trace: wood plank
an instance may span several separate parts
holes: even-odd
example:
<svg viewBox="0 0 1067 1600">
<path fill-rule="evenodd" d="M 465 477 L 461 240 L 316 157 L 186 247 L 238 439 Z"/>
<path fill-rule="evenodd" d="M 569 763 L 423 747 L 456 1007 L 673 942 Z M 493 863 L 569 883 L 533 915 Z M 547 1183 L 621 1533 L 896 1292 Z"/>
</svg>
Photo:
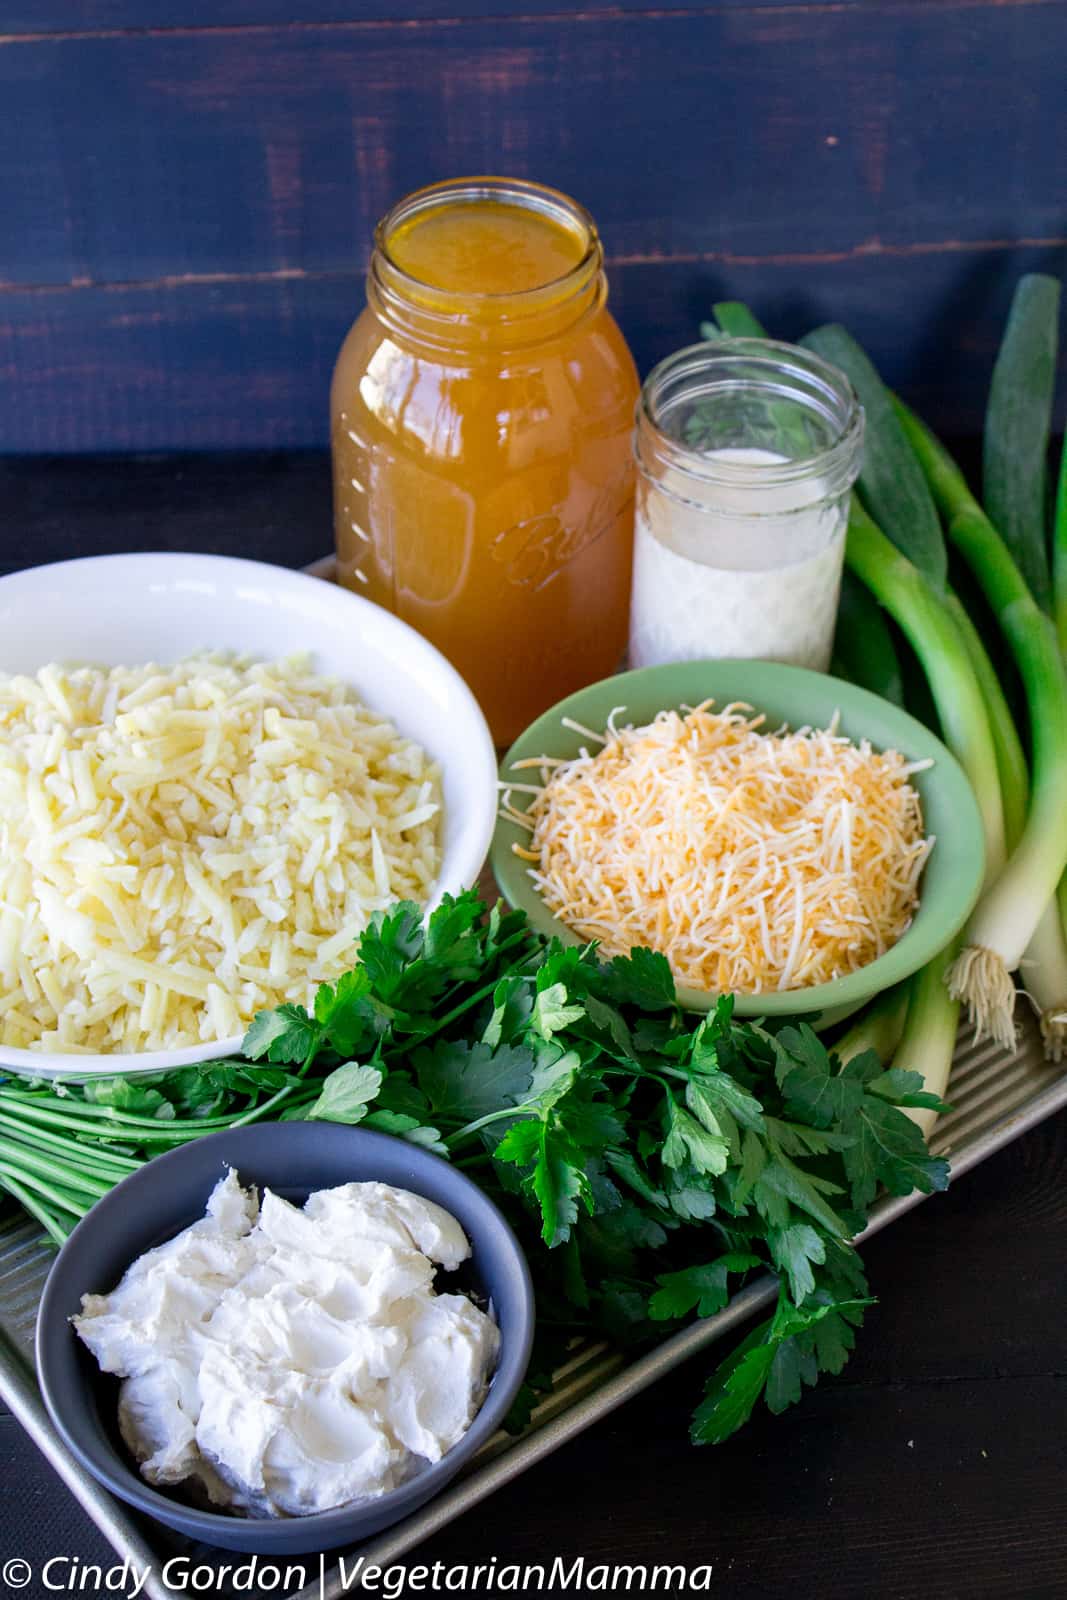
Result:
<svg viewBox="0 0 1067 1600">
<path fill-rule="evenodd" d="M 327 443 L 327 390 L 337 348 L 362 303 L 362 281 L 350 273 L 309 277 L 9 292 L 0 296 L 0 450 L 8 453 L 314 447 Z M 694 341 L 714 299 L 747 298 L 775 334 L 793 339 L 821 320 L 842 320 L 866 343 L 887 380 L 903 391 L 937 427 L 954 434 L 979 431 L 991 366 L 1014 281 L 1024 270 L 1064 271 L 1063 250 L 1014 249 L 927 254 L 870 254 L 754 263 L 720 260 L 611 265 L 612 304 L 643 372 L 669 351 Z"/>
<path fill-rule="evenodd" d="M 869 249 L 944 249 L 981 240 L 1062 239 L 1067 181 L 1067 99 L 1062 92 L 1062 63 L 1067 57 L 1067 3 L 1040 5 L 900 4 L 744 7 L 637 14 L 597 11 L 510 20 L 141 33 L 12 40 L 0 46 L 0 99 L 9 117 L 0 146 L 0 281 L 19 286 L 154 280 L 202 275 L 353 271 L 363 265 L 374 221 L 398 194 L 436 177 L 504 168 L 578 193 L 599 219 L 610 253 L 633 261 L 718 254 L 773 257 Z"/>
<path fill-rule="evenodd" d="M 862 6 L 867 0 L 699 0 L 579 0 L 573 7 L 564 0 L 397 0 L 396 5 L 387 0 L 229 0 L 221 7 L 217 0 L 15 0 L 0 20 L 0 37 L 52 34 L 66 35 L 110 31 L 156 31 L 180 29 L 228 29 L 253 26 L 292 26 L 391 23 L 489 17 L 548 16 L 573 19 L 576 14 L 706 11 L 758 6 L 818 11 Z M 961 4 L 1047 4 L 1050 0 L 912 0 L 912 3 L 956 8 Z"/>
<path fill-rule="evenodd" d="M 190 551 L 255 559 L 295 568 L 306 566 L 328 552 L 333 543 L 329 454 L 309 451 L 292 454 L 251 452 L 183 456 L 97 457 L 0 457 L 0 527 L 5 530 L 0 555 L 0 573 L 71 558 L 137 551 Z"/>
</svg>

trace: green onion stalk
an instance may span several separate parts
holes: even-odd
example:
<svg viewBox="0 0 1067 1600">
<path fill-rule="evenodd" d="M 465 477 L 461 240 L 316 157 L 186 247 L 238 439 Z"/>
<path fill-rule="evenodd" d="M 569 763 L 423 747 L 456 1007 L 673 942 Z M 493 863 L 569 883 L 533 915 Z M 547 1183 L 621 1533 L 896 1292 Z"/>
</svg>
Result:
<svg viewBox="0 0 1067 1600">
<path fill-rule="evenodd" d="M 1038 1019 L 1046 1055 L 1055 1062 L 1061 1062 L 1067 1049 L 1067 940 L 1059 901 L 1054 897 L 1045 908 L 1021 961 L 1019 970 L 1023 994 L 1029 1001 Z M 1061 880 L 1061 890 L 1066 880 Z"/>
<path fill-rule="evenodd" d="M 1048 559 L 1048 454 L 1056 376 L 1061 286 L 1056 277 L 1031 272 L 1018 279 L 993 372 L 988 399 L 983 442 L 983 501 L 987 514 L 1021 573 L 1037 605 L 1051 613 L 1053 592 Z"/>
<path fill-rule="evenodd" d="M 803 342 L 845 369 L 864 403 L 871 446 L 861 484 L 874 506 L 892 518 L 891 541 L 854 496 L 847 548 L 848 567 L 905 632 L 924 669 L 946 739 L 972 781 L 983 819 L 987 875 L 996 872 L 1005 861 L 1005 832 L 1020 826 L 1026 807 L 1027 769 L 1007 706 L 984 691 L 998 683 L 980 639 L 954 597 L 944 600 L 946 561 L 939 518 L 922 473 L 896 421 L 889 396 L 865 354 L 841 327 L 818 329 Z M 880 997 L 834 1046 L 842 1062 L 870 1048 L 886 1063 L 895 1058 L 923 1074 L 927 1089 L 940 1093 L 949 1078 L 960 1009 L 945 987 L 944 973 L 956 950 L 934 959 L 925 971 Z M 764 331 L 745 306 L 729 303 L 714 307 L 719 326 L 724 333 L 762 335 Z M 876 685 L 880 693 L 900 692 L 899 673 L 890 636 L 885 632 L 881 650 L 882 682 Z M 863 648 L 864 666 L 872 665 L 870 629 Z M 990 723 L 998 716 L 1004 720 L 1003 735 Z M 932 1121 L 932 1113 L 914 1113 L 919 1121 Z"/>
<path fill-rule="evenodd" d="M 1053 528 L 1053 575 L 1055 619 L 1061 650 L 1067 657 L 1067 437 L 1065 437 L 1062 453 L 1055 506 Z"/>
<path fill-rule="evenodd" d="M 911 981 L 906 1017 L 897 1044 L 897 1057 L 906 1067 L 914 1063 L 923 1071 L 924 1088 L 944 1100 L 951 1072 L 959 1023 L 960 1001 L 950 993 L 946 979 L 964 945 L 960 934 Z M 1012 713 L 982 640 L 959 598 L 949 590 L 946 606 L 954 619 L 981 692 L 992 737 L 1001 790 L 1006 847 L 1010 851 L 1016 847 L 1025 826 L 1029 794 L 1029 775 L 1025 756 Z M 926 1108 L 909 1108 L 906 1113 L 919 1127 L 928 1139 L 939 1114 Z"/>
<path fill-rule="evenodd" d="M 895 408 L 947 523 L 948 537 L 972 570 L 996 616 L 1019 669 L 1028 706 L 1032 759 L 1032 794 L 1025 827 L 1005 867 L 985 891 L 969 924 L 965 946 L 949 973 L 950 992 L 966 1001 L 980 1034 L 988 1033 L 1008 1049 L 1015 1043 L 1013 979 L 1067 865 L 1067 674 L 1051 620 L 1042 612 L 1004 542 L 975 499 L 956 463 L 920 420 L 897 400 Z"/>
<path fill-rule="evenodd" d="M 951 590 L 947 597 L 947 604 L 956 623 L 984 702 L 993 741 L 1002 801 L 1005 843 L 1008 852 L 1015 850 L 1023 833 L 1029 806 L 1030 781 L 1027 760 L 1011 709 L 1008 704 L 999 678 L 977 629 L 959 598 Z"/>
<path fill-rule="evenodd" d="M 922 1072 L 924 1090 L 944 1098 L 952 1067 L 959 1022 L 960 1001 L 952 995 L 945 979 L 959 954 L 962 938 L 958 935 L 944 950 L 920 971 L 912 982 L 906 1018 L 895 1057 L 906 1068 Z M 906 1113 L 921 1129 L 925 1139 L 929 1136 L 939 1113 L 926 1108 L 907 1108 Z"/>
<path fill-rule="evenodd" d="M 885 1066 L 893 1060 L 903 1032 L 907 1015 L 912 980 L 905 980 L 882 992 L 866 1009 L 863 1013 L 833 1045 L 833 1052 L 843 1065 L 866 1051 L 873 1050 Z"/>
<path fill-rule="evenodd" d="M 1067 878 L 1067 874 L 1060 880 L 1056 902 L 1046 908 L 1021 964 L 1024 991 L 1038 1015 L 1047 1055 L 1058 1064 L 1067 1052 Z M 1052 573 L 1054 618 L 1061 652 L 1067 660 L 1067 444 L 1066 440 L 1062 452 L 1053 520 Z"/>
<path fill-rule="evenodd" d="M 1005 824 L 996 751 L 986 706 L 956 622 L 945 600 L 937 594 L 915 565 L 901 553 L 877 525 L 855 495 L 851 502 L 846 547 L 846 562 L 902 630 L 920 660 L 932 694 L 946 743 L 964 768 L 974 790 L 981 815 L 986 848 L 986 879 L 989 883 L 1000 871 L 1006 859 Z"/>
<path fill-rule="evenodd" d="M 985 699 L 1000 775 L 1007 848 L 1012 852 L 1022 836 L 1029 804 L 1029 771 L 1014 719 L 998 678 L 972 621 L 955 594 L 948 600 L 972 660 L 972 666 Z M 1058 904 L 1049 902 L 1019 964 L 1024 996 L 1029 1000 L 1037 1016 L 1047 1057 L 1058 1063 L 1067 1049 L 1067 942 Z M 927 1133 L 926 1116 L 916 1118 Z M 1061 879 L 1061 888 L 1067 889 L 1067 879 Z"/>
<path fill-rule="evenodd" d="M 0 1185 L 41 1224 L 55 1244 L 60 1245 L 93 1204 L 150 1156 L 196 1138 L 273 1117 L 311 1102 L 319 1094 L 319 1086 L 287 1085 L 242 1111 L 215 1117 L 161 1118 L 125 1112 L 109 1105 L 97 1105 L 77 1099 L 58 1100 L 20 1082 L 0 1081 Z"/>
<path fill-rule="evenodd" d="M 991 687 L 1004 700 L 981 640 L 970 626 L 961 627 L 962 608 L 954 598 L 943 599 L 913 563 L 897 549 L 854 496 L 851 507 L 845 561 L 905 633 L 923 667 L 947 743 L 967 773 L 979 803 L 986 854 L 986 884 L 1002 869 L 1006 856 L 1006 825 L 1018 826 L 1017 810 L 1006 813 L 1001 796 L 1002 781 L 1021 778 L 1025 795 L 1026 770 L 1021 748 L 1005 731 L 1012 723 L 1006 704 L 996 704 Z M 836 1047 L 843 1059 L 868 1046 L 922 1074 L 925 1089 L 942 1097 L 950 1076 L 961 1006 L 944 981 L 960 952 L 959 937 L 902 988 L 908 1002 L 902 1015 L 887 998 L 885 1015 L 874 1015 L 871 1038 L 864 1037 L 862 1021 Z M 928 1134 L 937 1114 L 912 1108 L 908 1113 Z M 885 1054 L 880 1046 L 891 1025 L 896 1032 Z"/>
</svg>

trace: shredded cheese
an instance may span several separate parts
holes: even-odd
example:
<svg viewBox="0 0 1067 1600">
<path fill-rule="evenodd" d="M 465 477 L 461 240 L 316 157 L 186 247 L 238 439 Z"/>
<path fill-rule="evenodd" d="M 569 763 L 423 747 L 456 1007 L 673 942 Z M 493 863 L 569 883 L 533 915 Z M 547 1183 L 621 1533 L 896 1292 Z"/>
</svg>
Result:
<svg viewBox="0 0 1067 1600">
<path fill-rule="evenodd" d="M 351 965 L 353 943 L 374 911 L 402 897 L 425 904 L 440 868 L 441 774 L 425 752 L 369 709 L 339 680 L 314 676 L 307 656 L 267 664 L 216 653 L 191 657 L 173 666 L 44 668 L 33 677 L 0 675 L 0 1043 L 50 1052 L 131 1052 L 173 1048 L 238 1035 L 257 1011 L 290 1000 L 309 1004 L 317 987 Z"/>
<path fill-rule="evenodd" d="M 897 751 L 880 752 L 828 730 L 762 731 L 763 718 L 736 704 L 714 713 L 710 701 L 688 712 L 662 711 L 648 727 L 616 729 L 613 715 L 603 737 L 579 729 L 604 747 L 566 762 L 541 758 L 516 764 L 540 768 L 541 783 L 506 785 L 502 813 L 530 832 L 529 847 L 512 846 L 530 865 L 530 875 L 549 910 L 584 939 L 597 939 L 608 956 L 644 945 L 667 954 L 677 981 L 704 990 L 756 994 L 824 983 L 866 965 L 900 939 L 916 908 L 920 875 L 934 840 L 925 838 L 919 798 L 909 778 L 928 763 L 908 764 Z M 510 789 L 533 794 L 525 811 L 511 799 Z"/>
</svg>

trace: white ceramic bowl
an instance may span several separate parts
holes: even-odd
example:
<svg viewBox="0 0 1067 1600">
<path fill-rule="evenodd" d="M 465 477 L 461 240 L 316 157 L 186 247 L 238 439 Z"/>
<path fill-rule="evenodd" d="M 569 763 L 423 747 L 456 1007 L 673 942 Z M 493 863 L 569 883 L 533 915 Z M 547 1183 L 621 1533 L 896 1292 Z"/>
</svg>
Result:
<svg viewBox="0 0 1067 1600">
<path fill-rule="evenodd" d="M 131 554 L 74 560 L 30 569 L 0 579 L 0 671 L 32 673 L 50 661 L 112 665 L 173 661 L 201 649 L 227 649 L 269 659 L 310 650 L 317 671 L 345 679 L 373 711 L 383 714 L 436 758 L 442 770 L 445 810 L 442 866 L 434 898 L 472 886 L 482 868 L 493 830 L 496 807 L 496 766 L 492 741 L 483 714 L 467 684 L 436 648 L 392 614 L 332 583 L 264 563 L 196 554 Z M 120 1071 L 157 1071 L 237 1051 L 239 1036 L 179 1050 L 117 1055 L 52 1054 L 0 1045 L 0 1064 L 48 1078 Z"/>
</svg>

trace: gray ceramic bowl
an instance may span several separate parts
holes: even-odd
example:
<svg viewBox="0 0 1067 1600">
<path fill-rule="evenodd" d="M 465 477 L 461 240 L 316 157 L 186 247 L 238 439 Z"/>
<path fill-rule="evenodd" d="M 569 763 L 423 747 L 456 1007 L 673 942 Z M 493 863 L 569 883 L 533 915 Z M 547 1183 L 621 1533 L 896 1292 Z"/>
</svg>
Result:
<svg viewBox="0 0 1067 1600">
<path fill-rule="evenodd" d="M 97 1479 L 121 1499 L 189 1537 L 236 1550 L 270 1554 L 314 1552 L 354 1543 L 405 1517 L 442 1489 L 499 1427 L 525 1375 L 534 1331 L 534 1298 L 527 1264 L 516 1238 L 498 1209 L 475 1184 L 445 1161 L 400 1139 L 357 1128 L 319 1122 L 250 1125 L 203 1138 L 154 1159 L 99 1201 L 71 1235 L 53 1265 L 41 1302 L 37 1327 L 37 1366 L 50 1417 L 72 1453 Z M 236 1168 L 243 1182 L 270 1188 L 298 1204 L 312 1191 L 354 1181 L 377 1180 L 407 1189 L 444 1206 L 458 1219 L 473 1244 L 468 1282 L 491 1299 L 501 1333 L 500 1358 L 484 1404 L 467 1433 L 439 1463 L 425 1466 L 402 1486 L 365 1505 L 292 1519 L 253 1520 L 197 1509 L 146 1484 L 121 1442 L 116 1423 L 118 1380 L 101 1373 L 69 1324 L 86 1292 L 110 1292 L 132 1261 L 202 1217 L 211 1189 L 229 1165 Z"/>
</svg>

